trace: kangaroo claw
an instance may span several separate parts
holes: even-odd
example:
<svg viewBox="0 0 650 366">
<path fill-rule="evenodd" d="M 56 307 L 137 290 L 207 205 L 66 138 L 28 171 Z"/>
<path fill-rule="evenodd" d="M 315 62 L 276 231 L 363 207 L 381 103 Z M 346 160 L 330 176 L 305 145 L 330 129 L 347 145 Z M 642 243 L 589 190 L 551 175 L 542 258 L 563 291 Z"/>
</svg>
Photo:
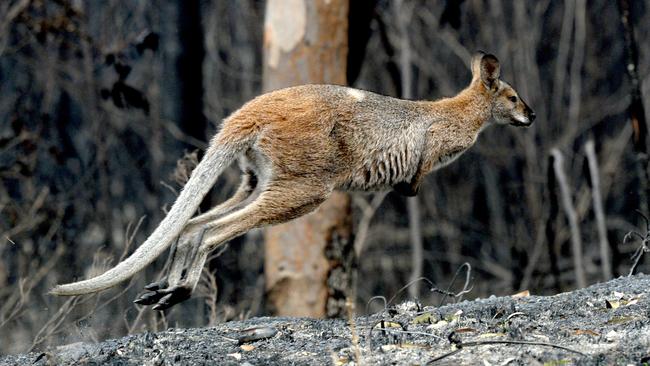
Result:
<svg viewBox="0 0 650 366">
<path fill-rule="evenodd" d="M 161 281 L 153 282 L 145 286 L 144 285 L 144 289 L 150 291 L 154 291 L 166 288 L 167 286 L 168 288 L 168 282 L 165 280 L 159 280 Z"/>
<path fill-rule="evenodd" d="M 164 289 L 156 292 L 164 296 L 158 300 L 157 304 L 152 307 L 153 310 L 164 310 L 169 308 L 174 305 L 190 298 L 192 291 L 192 289 L 186 286 L 179 285 L 168 289 Z"/>
<path fill-rule="evenodd" d="M 133 301 L 134 303 L 142 305 L 150 305 L 155 303 L 159 301 L 162 296 L 163 298 L 164 294 L 157 292 L 145 292 Z"/>
</svg>

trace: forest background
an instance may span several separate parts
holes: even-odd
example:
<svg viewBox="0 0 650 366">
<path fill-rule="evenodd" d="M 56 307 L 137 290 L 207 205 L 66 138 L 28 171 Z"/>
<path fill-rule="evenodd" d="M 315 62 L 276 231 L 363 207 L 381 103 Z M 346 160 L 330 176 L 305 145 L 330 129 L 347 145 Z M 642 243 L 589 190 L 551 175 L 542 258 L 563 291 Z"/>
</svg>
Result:
<svg viewBox="0 0 650 366">
<path fill-rule="evenodd" d="M 264 38 L 266 3 L 261 1 L 133 1 L 13 0 L 0 3 L 0 331 L 0 353 L 13 353 L 81 340 L 98 340 L 146 330 L 202 326 L 279 311 L 269 306 L 264 271 L 264 232 L 256 229 L 213 256 L 194 298 L 163 314 L 131 304 L 144 284 L 156 279 L 165 262 L 163 257 L 128 284 L 96 296 L 62 299 L 46 295 L 51 286 L 102 271 L 138 246 L 161 220 L 222 119 L 264 90 Z M 646 111 L 650 90 L 650 16 L 647 1 L 566 0 L 529 2 L 493 0 L 403 1 L 349 2 L 345 80 L 349 85 L 387 95 L 417 99 L 434 99 L 455 94 L 470 81 L 468 62 L 475 49 L 497 54 L 502 64 L 502 79 L 512 84 L 539 116 L 532 128 L 492 127 L 483 132 L 475 146 L 450 166 L 428 177 L 417 199 L 410 201 L 394 193 L 351 195 L 352 245 L 357 258 L 356 312 L 381 310 L 382 302 L 367 302 L 374 296 L 417 299 L 425 305 L 448 301 L 430 287 L 459 292 L 468 272 L 471 290 L 463 298 L 505 295 L 526 289 L 536 294 L 553 294 L 629 273 L 638 242 L 623 240 L 625 234 L 646 224 L 635 209 L 648 214 Z M 234 166 L 222 177 L 202 206 L 203 210 L 233 193 L 239 179 Z M 648 272 L 650 262 L 641 260 L 638 270 Z M 620 15 L 628 8 L 627 29 Z"/>
</svg>

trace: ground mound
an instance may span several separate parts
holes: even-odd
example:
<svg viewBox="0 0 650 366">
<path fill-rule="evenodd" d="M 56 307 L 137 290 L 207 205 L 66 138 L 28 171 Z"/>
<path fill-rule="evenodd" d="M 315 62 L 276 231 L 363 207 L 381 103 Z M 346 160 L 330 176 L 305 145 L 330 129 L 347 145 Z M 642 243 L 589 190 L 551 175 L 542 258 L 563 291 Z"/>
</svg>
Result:
<svg viewBox="0 0 650 366">
<path fill-rule="evenodd" d="M 212 328 L 194 329 L 170 329 L 164 332 L 139 334 L 95 344 L 79 343 L 53 348 L 44 352 L 0 357 L 0 365 L 49 365 L 105 364 L 190 365 L 218 364 L 224 365 L 421 364 L 550 365 L 581 364 L 623 365 L 650 363 L 650 276 L 639 275 L 627 278 L 620 278 L 583 289 L 552 296 L 493 297 L 437 307 L 419 307 L 416 303 L 408 302 L 369 316 L 356 317 L 352 320 L 321 320 L 298 318 L 254 318 L 246 321 L 228 322 Z"/>
</svg>

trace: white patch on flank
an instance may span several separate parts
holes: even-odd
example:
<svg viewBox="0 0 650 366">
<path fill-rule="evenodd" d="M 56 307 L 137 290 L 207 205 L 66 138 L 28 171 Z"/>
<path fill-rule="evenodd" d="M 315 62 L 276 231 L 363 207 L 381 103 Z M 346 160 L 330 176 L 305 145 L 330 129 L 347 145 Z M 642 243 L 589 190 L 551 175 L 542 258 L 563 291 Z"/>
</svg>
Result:
<svg viewBox="0 0 650 366">
<path fill-rule="evenodd" d="M 347 90 L 347 94 L 359 102 L 363 100 L 365 98 L 365 94 L 363 91 L 356 89 L 351 89 L 351 88 Z"/>
</svg>

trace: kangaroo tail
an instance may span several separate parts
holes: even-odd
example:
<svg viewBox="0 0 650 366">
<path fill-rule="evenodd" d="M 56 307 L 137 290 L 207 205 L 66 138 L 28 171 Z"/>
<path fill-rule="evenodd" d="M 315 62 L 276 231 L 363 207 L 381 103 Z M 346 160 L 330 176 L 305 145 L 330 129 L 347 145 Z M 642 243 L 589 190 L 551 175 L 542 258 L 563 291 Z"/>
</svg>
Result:
<svg viewBox="0 0 650 366">
<path fill-rule="evenodd" d="M 78 295 L 92 293 L 107 289 L 130 278 L 152 262 L 164 252 L 181 232 L 187 222 L 193 215 L 198 208 L 203 198 L 215 183 L 217 178 L 236 158 L 244 149 L 246 144 L 239 144 L 227 143 L 218 145 L 217 141 L 222 139 L 215 138 L 201 161 L 193 171 L 189 180 L 177 198 L 168 214 L 148 238 L 134 253 L 111 269 L 100 275 L 86 280 L 57 286 L 51 290 L 50 294 L 62 296 Z"/>
</svg>

